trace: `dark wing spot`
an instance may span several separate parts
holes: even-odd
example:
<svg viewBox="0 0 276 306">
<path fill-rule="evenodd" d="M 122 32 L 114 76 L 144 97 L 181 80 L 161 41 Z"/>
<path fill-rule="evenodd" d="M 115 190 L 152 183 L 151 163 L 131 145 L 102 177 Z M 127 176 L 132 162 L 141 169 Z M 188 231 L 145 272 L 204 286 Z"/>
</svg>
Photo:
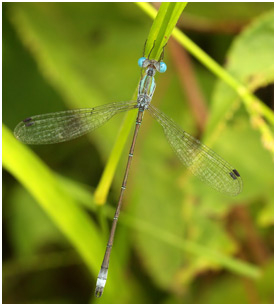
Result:
<svg viewBox="0 0 276 306">
<path fill-rule="evenodd" d="M 237 178 L 233 172 L 231 172 L 229 173 L 231 177 L 235 180 L 237 179 Z"/>
<path fill-rule="evenodd" d="M 30 117 L 27 118 L 22 121 L 24 122 L 28 122 L 32 120 L 32 118 Z"/>
<path fill-rule="evenodd" d="M 233 173 L 238 177 L 240 177 L 240 176 L 239 172 L 235 169 L 233 169 Z"/>
</svg>

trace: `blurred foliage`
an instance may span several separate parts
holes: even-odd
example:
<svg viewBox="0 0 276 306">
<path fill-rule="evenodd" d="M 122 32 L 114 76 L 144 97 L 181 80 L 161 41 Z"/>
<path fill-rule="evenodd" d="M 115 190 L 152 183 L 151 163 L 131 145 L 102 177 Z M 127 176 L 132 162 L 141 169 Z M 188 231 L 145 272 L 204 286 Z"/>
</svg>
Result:
<svg viewBox="0 0 276 306">
<path fill-rule="evenodd" d="M 216 193 L 185 172 L 167 142 L 160 127 L 146 115 L 139 135 L 122 214 L 117 231 L 111 259 L 109 276 L 104 294 L 100 301 L 93 298 L 95 282 L 107 239 L 109 224 L 108 218 L 112 218 L 125 166 L 128 146 L 124 148 L 108 199 L 109 204 L 102 207 L 95 205 L 93 194 L 119 131 L 123 115 L 113 119 L 104 126 L 87 136 L 67 143 L 29 148 L 15 140 L 7 127 L 3 132 L 3 303 L 86 303 L 90 302 L 127 303 L 273 303 L 273 159 L 269 149 L 273 146 L 265 135 L 272 134 L 272 127 L 260 117 L 257 109 L 245 107 L 234 91 L 195 60 L 190 59 L 199 89 L 207 102 L 209 118 L 206 130 L 202 136 L 216 152 L 236 167 L 243 177 L 244 192 L 236 198 L 228 198 Z M 89 107 L 106 103 L 131 99 L 140 77 L 137 60 L 141 55 L 152 22 L 139 7 L 132 3 L 3 3 L 3 122 L 11 131 L 20 120 L 31 115 L 72 108 Z M 273 107 L 273 3 L 189 3 L 180 18 L 179 25 L 186 34 L 220 64 L 225 63 L 227 71 L 251 90 L 269 107 Z M 157 87 L 153 102 L 191 134 L 198 134 L 196 122 L 188 102 L 188 96 L 183 94 L 180 76 L 171 57 L 169 41 L 165 56 L 169 71 L 157 77 Z M 223 33 L 221 23 L 228 25 L 232 32 Z M 213 27 L 201 26 L 200 20 Z"/>
</svg>

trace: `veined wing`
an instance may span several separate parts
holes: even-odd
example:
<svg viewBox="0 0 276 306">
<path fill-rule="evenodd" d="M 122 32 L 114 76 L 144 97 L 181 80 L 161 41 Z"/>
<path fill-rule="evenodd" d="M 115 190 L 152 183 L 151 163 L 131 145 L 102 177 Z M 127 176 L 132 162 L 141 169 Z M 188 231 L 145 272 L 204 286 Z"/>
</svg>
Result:
<svg viewBox="0 0 276 306">
<path fill-rule="evenodd" d="M 120 112 L 126 111 L 137 107 L 137 101 L 129 101 L 127 102 L 111 103 L 92 108 L 77 109 L 45 114 L 35 116 L 27 118 L 19 123 L 14 130 L 15 137 L 21 141 L 28 144 L 47 144 L 63 142 L 79 137 L 97 128 L 102 125 L 116 114 Z"/>
<path fill-rule="evenodd" d="M 242 180 L 237 170 L 236 170 L 228 163 L 217 154 L 198 140 L 184 131 L 162 112 L 153 106 L 151 104 L 148 109 L 149 113 L 156 119 L 163 128 L 165 134 L 170 144 L 182 162 L 188 169 L 193 174 L 201 180 L 220 192 L 233 196 L 238 195 L 242 189 Z"/>
</svg>

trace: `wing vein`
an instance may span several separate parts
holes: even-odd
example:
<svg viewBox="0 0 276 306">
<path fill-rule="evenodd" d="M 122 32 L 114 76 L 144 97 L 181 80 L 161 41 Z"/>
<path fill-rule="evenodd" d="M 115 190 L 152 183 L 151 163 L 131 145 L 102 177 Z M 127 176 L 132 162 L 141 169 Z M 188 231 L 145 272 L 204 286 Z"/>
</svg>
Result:
<svg viewBox="0 0 276 306">
<path fill-rule="evenodd" d="M 181 161 L 191 173 L 218 191 L 227 194 L 234 196 L 240 193 L 242 189 L 242 181 L 240 176 L 233 172 L 234 168 L 217 154 L 198 140 L 183 130 L 181 128 L 162 112 L 152 105 L 150 105 L 148 109 L 149 113 L 153 116 L 162 127 L 168 141 L 178 156 Z"/>
<path fill-rule="evenodd" d="M 112 118 L 115 114 L 132 109 L 137 107 L 137 101 L 129 101 L 127 102 L 112 103 L 92 108 L 89 108 L 70 110 L 33 116 L 24 120 L 17 125 L 14 131 L 16 138 L 25 143 L 30 144 L 46 144 L 57 143 L 67 141 L 81 136 L 99 127 Z"/>
</svg>

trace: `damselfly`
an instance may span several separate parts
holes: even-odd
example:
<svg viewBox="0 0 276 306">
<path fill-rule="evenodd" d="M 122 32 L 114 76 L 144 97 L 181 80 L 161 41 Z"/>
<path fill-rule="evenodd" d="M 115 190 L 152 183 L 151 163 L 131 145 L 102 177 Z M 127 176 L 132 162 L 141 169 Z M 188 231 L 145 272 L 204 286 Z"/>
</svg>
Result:
<svg viewBox="0 0 276 306">
<path fill-rule="evenodd" d="M 167 68 L 163 61 L 164 53 L 164 47 L 158 61 L 149 58 L 154 46 L 154 44 L 146 59 L 145 54 L 138 60 L 138 64 L 142 69 L 142 76 L 139 84 L 137 101 L 133 101 L 113 103 L 91 108 L 71 110 L 34 116 L 25 119 L 17 125 L 14 131 L 16 138 L 25 143 L 30 144 L 47 144 L 63 142 L 79 137 L 97 128 L 102 125 L 115 115 L 122 112 L 133 109 L 137 109 L 138 111 L 133 139 L 130 149 L 126 168 L 118 202 L 111 228 L 110 234 L 101 268 L 97 280 L 95 294 L 98 298 L 102 295 L 105 285 L 108 273 L 109 261 L 117 223 L 125 190 L 138 132 L 144 115 L 144 111 L 148 111 L 157 121 L 162 127 L 168 141 L 182 162 L 191 173 L 218 191 L 228 195 L 234 196 L 239 194 L 242 189 L 242 180 L 238 171 L 209 148 L 180 128 L 169 118 L 162 112 L 150 104 L 155 90 L 156 85 L 154 76 L 157 71 L 161 73 L 165 72 Z"/>
</svg>

